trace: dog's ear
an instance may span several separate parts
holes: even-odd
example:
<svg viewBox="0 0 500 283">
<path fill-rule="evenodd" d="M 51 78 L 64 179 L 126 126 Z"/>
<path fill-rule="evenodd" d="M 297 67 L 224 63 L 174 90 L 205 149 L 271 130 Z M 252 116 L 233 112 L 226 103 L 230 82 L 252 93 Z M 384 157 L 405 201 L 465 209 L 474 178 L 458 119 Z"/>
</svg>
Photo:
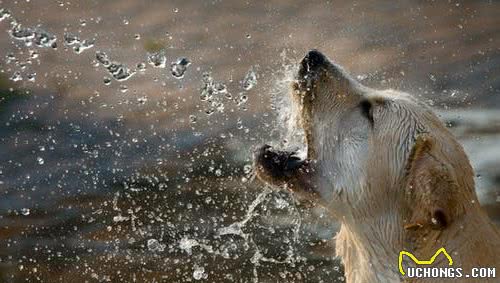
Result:
<svg viewBox="0 0 500 283">
<path fill-rule="evenodd" d="M 429 226 L 435 229 L 444 229 L 450 225 L 453 220 L 457 217 L 459 212 L 456 197 L 459 188 L 457 182 L 454 171 L 440 153 L 433 138 L 426 134 L 422 134 L 417 138 L 412 150 L 406 167 L 407 173 L 406 184 L 405 188 L 410 214 L 409 218 L 407 222 L 410 226 L 415 224 L 419 227 L 425 226 Z"/>
</svg>

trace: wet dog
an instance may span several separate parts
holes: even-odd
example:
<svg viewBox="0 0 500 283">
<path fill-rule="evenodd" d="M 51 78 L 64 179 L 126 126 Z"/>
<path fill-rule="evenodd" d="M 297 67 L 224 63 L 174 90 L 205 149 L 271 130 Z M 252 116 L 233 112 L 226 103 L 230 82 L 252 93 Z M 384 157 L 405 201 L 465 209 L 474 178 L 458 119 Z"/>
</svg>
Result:
<svg viewBox="0 0 500 283">
<path fill-rule="evenodd" d="M 290 94 L 298 112 L 298 125 L 304 130 L 307 147 L 307 159 L 298 158 L 294 152 L 278 151 L 266 145 L 257 150 L 254 162 L 257 175 L 261 180 L 272 185 L 287 188 L 302 199 L 312 200 L 326 207 L 341 223 L 341 229 L 336 238 L 336 250 L 345 265 L 347 282 L 422 282 L 404 277 L 398 270 L 398 257 L 401 250 L 412 252 L 419 259 L 429 260 L 439 248 L 444 247 L 453 259 L 453 267 L 462 267 L 465 273 L 476 267 L 500 267 L 500 234 L 480 207 L 474 188 L 473 171 L 462 147 L 436 116 L 431 109 L 408 94 L 391 90 L 379 91 L 362 85 L 318 51 L 312 49 L 302 61 Z M 444 256 L 437 258 L 432 266 L 447 267 L 448 262 Z M 407 266 L 415 266 L 414 262 L 408 262 Z"/>
</svg>

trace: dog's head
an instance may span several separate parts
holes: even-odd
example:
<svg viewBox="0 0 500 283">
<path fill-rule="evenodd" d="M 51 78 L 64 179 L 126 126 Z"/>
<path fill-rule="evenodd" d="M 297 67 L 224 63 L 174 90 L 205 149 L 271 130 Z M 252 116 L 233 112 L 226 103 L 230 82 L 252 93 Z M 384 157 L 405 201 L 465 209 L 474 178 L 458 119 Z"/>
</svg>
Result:
<svg viewBox="0 0 500 283">
<path fill-rule="evenodd" d="M 409 224 L 416 223 L 438 227 L 445 227 L 462 212 L 467 204 L 476 200 L 473 188 L 472 170 L 463 149 L 430 109 L 407 94 L 394 91 L 380 91 L 363 86 L 318 51 L 312 50 L 302 59 L 291 93 L 293 102 L 298 110 L 298 125 L 304 129 L 307 146 L 307 165 L 303 165 L 291 153 L 277 152 L 268 147 L 262 149 L 257 153 L 256 162 L 258 177 L 269 183 L 290 185 L 294 192 L 306 191 L 326 205 L 331 212 L 339 217 L 356 220 L 381 214 L 393 213 Z M 303 168 L 298 177 L 309 180 L 297 182 L 296 170 L 285 170 L 289 168 Z M 275 158 L 281 154 L 282 158 Z"/>
</svg>

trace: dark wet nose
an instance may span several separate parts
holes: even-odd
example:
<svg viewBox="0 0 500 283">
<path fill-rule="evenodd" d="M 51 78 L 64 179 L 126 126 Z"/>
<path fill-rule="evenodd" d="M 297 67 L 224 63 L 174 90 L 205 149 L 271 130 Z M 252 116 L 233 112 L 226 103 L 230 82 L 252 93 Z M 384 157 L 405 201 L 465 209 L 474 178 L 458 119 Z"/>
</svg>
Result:
<svg viewBox="0 0 500 283">
<path fill-rule="evenodd" d="M 327 61 L 327 57 L 317 50 L 314 49 L 309 51 L 303 59 L 301 63 L 302 67 L 306 71 L 311 71 L 319 67 L 324 65 Z"/>
</svg>

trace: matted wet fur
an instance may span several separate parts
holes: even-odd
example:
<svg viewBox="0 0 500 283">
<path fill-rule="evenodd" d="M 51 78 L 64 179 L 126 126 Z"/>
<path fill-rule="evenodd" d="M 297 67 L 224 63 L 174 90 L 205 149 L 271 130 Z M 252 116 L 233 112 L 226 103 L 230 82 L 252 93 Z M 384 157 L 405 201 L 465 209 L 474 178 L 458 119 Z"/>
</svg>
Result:
<svg viewBox="0 0 500 283">
<path fill-rule="evenodd" d="M 389 90 L 381 91 L 365 87 L 353 79 L 340 67 L 331 62 L 320 52 L 312 50 L 303 59 L 291 90 L 292 100 L 299 112 L 299 126 L 303 128 L 307 145 L 307 159 L 299 159 L 293 152 L 279 151 L 265 145 L 256 151 L 254 163 L 257 176 L 263 181 L 276 186 L 286 187 L 303 199 L 312 200 L 325 207 L 341 222 L 341 229 L 336 238 L 336 251 L 344 263 L 347 282 L 426 282 L 401 276 L 398 267 L 398 257 L 401 250 L 412 252 L 418 259 L 429 260 L 439 248 L 444 247 L 454 260 L 453 267 L 462 267 L 464 273 L 469 273 L 472 267 L 496 267 L 500 272 L 500 234 L 480 207 L 474 188 L 473 171 L 462 147 L 428 107 L 406 93 Z M 447 267 L 448 262 L 444 256 L 439 256 L 432 267 Z M 468 278 L 463 277 L 453 282 L 469 282 Z M 441 282 L 447 279 L 428 279 L 429 282 Z M 414 263 L 405 261 L 405 268 Z M 498 282 L 500 277 L 489 281 Z"/>
</svg>

